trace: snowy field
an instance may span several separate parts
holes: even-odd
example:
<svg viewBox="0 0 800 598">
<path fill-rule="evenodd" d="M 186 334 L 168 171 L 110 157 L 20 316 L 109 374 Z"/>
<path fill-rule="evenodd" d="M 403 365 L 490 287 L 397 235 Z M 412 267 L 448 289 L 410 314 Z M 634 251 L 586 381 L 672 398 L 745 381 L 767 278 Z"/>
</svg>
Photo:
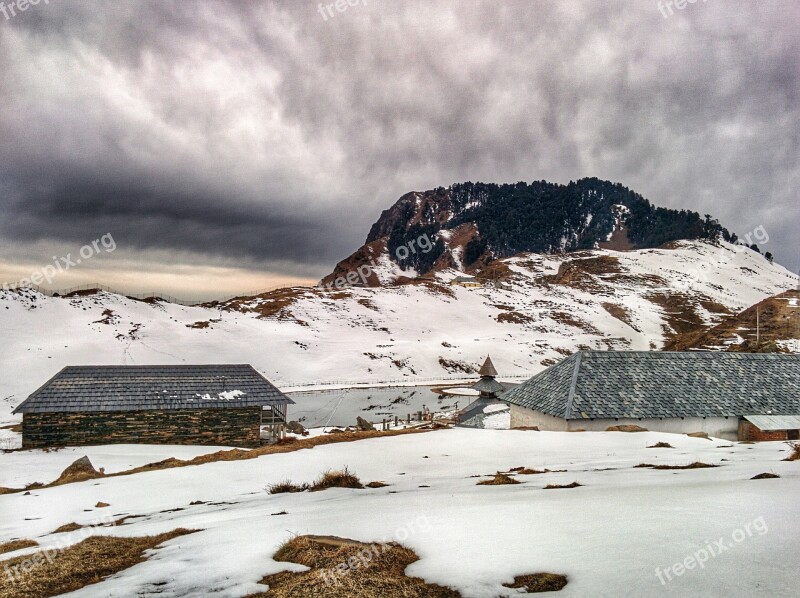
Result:
<svg viewBox="0 0 800 598">
<path fill-rule="evenodd" d="M 101 583 L 72 593 L 69 597 L 127 597 L 139 595 L 240 597 L 266 588 L 256 583 L 266 574 L 297 567 L 270 560 L 276 548 L 294 534 L 333 535 L 365 541 L 401 540 L 421 557 L 406 573 L 456 588 L 469 598 L 516 595 L 502 586 L 517 575 L 546 571 L 568 575 L 569 584 L 558 596 L 797 596 L 798 537 L 797 497 L 800 490 L 800 462 L 783 462 L 788 450 L 784 443 L 741 444 L 656 433 L 561 433 L 458 429 L 330 445 L 243 461 L 225 462 L 98 480 L 0 497 L 0 543 L 16 538 L 36 539 L 43 547 L 70 539 L 69 534 L 50 535 L 57 527 L 73 521 L 88 524 L 102 516 L 138 516 L 128 525 L 102 529 L 101 534 L 132 536 L 162 533 L 181 527 L 203 530 L 168 542 L 147 560 Z M 268 495 L 263 488 L 282 479 L 308 483 L 325 470 L 346 465 L 365 482 L 383 480 L 390 487 L 364 490 L 335 489 L 314 493 Z M 524 483 L 512 486 L 478 486 L 474 477 L 521 466 L 567 472 L 516 477 Z M 667 570 L 720 541 L 725 548 L 699 566 L 662 583 L 655 570 Z M 711 469 L 668 471 L 634 468 L 639 463 L 686 465 L 697 460 L 721 466 Z M 25 468 L 47 473 L 56 469 L 49 461 L 63 456 L 38 452 L 27 453 Z M 106 446 L 96 448 L 99 465 L 120 464 Z M 568 484 L 577 480 L 584 487 L 544 491 L 546 484 Z M 750 481 L 764 471 L 778 473 L 782 479 Z M 657 441 L 669 442 L 675 449 L 646 449 Z M 16 456 L 0 454 L 4 471 Z M 1 555 L 1 559 L 33 552 L 29 550 Z M 105 509 L 94 509 L 99 500 L 112 505 Z"/>
<path fill-rule="evenodd" d="M 96 469 L 104 468 L 105 473 L 109 474 L 131 469 L 170 458 L 189 460 L 195 457 L 224 450 L 230 450 L 230 447 L 195 446 L 135 445 L 106 445 L 56 449 L 47 451 L 39 450 L 18 451 L 0 454 L 0 487 L 19 488 L 35 482 L 46 484 L 56 480 L 67 467 L 82 456 L 88 456 Z"/>
</svg>

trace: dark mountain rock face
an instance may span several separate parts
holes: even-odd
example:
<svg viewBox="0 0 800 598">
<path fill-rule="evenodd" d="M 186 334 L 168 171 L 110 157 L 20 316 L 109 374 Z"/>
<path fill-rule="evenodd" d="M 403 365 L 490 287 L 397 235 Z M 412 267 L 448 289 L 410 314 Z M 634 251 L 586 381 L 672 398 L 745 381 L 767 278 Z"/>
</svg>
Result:
<svg viewBox="0 0 800 598">
<path fill-rule="evenodd" d="M 636 249 L 657 247 L 669 242 L 684 239 L 732 240 L 730 233 L 709 216 L 703 217 L 696 212 L 655 207 L 645 198 L 620 184 L 587 177 L 565 185 L 540 181 L 529 183 L 500 184 L 467 182 L 424 192 L 414 192 L 404 195 L 390 208 L 384 211 L 370 230 L 365 247 L 382 249 L 381 253 L 404 269 L 412 268 L 419 277 L 446 268 L 475 271 L 498 259 L 524 252 L 547 253 L 563 253 L 600 247 Z M 363 247 L 340 264 L 328 280 L 361 263 L 366 252 Z M 414 251 L 422 242 L 425 251 Z"/>
</svg>

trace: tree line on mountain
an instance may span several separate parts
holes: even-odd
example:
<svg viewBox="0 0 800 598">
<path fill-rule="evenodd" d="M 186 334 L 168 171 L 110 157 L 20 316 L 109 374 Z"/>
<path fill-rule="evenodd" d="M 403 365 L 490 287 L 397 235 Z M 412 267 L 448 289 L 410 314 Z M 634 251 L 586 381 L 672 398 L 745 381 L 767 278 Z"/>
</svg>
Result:
<svg viewBox="0 0 800 598">
<path fill-rule="evenodd" d="M 522 252 L 555 253 L 594 248 L 609 237 L 616 224 L 625 224 L 629 241 L 638 249 L 653 248 L 672 241 L 688 239 L 723 240 L 735 243 L 738 238 L 709 215 L 702 216 L 697 212 L 656 207 L 640 195 L 620 184 L 593 178 L 585 178 L 565 185 L 541 181 L 504 184 L 466 182 L 434 190 L 435 194 L 449 193 L 450 206 L 453 216 L 443 227 L 438 224 L 408 224 L 414 216 L 415 206 L 408 204 L 392 230 L 388 244 L 392 256 L 395 248 L 422 234 L 434 235 L 443 228 L 452 229 L 464 223 L 473 222 L 478 226 L 479 236 L 468 242 L 463 255 L 464 264 L 469 266 L 489 251 L 494 258 L 506 257 Z M 410 256 L 401 266 L 413 266 L 420 275 L 428 271 L 446 249 L 440 238 L 432 252 Z M 618 215 L 622 215 L 624 222 L 617 222 Z M 627 209 L 614 209 L 615 204 Z"/>
</svg>

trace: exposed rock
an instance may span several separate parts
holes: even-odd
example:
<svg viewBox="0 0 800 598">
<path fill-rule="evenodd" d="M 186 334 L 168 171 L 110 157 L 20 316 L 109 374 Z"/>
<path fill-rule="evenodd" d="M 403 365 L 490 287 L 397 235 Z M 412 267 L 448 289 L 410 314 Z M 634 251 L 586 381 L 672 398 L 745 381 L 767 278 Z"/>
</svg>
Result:
<svg viewBox="0 0 800 598">
<path fill-rule="evenodd" d="M 359 415 L 357 418 L 357 425 L 359 430 L 364 431 L 374 431 L 375 429 L 374 425 L 366 420 Z"/>
<path fill-rule="evenodd" d="M 57 484 L 95 478 L 104 475 L 101 471 L 96 470 L 87 456 L 84 456 L 74 462 L 63 471 L 61 475 L 55 483 Z"/>
<path fill-rule="evenodd" d="M 639 426 L 632 424 L 613 426 L 607 428 L 606 432 L 625 432 L 632 433 L 643 432 L 647 432 L 647 429 Z"/>
<path fill-rule="evenodd" d="M 287 431 L 293 434 L 303 435 L 307 433 L 306 429 L 303 425 L 296 421 L 291 421 L 286 424 Z"/>
</svg>

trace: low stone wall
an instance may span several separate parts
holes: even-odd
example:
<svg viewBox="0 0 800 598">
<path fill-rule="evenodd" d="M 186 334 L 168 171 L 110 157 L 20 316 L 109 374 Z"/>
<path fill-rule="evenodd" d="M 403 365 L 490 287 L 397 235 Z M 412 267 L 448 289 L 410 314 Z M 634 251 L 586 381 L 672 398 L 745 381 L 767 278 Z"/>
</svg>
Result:
<svg viewBox="0 0 800 598">
<path fill-rule="evenodd" d="M 114 444 L 169 444 L 255 447 L 260 445 L 261 407 L 249 407 L 240 409 L 197 409 L 80 413 L 28 413 L 23 416 L 22 432 L 24 449 L 69 446 Z"/>
</svg>

